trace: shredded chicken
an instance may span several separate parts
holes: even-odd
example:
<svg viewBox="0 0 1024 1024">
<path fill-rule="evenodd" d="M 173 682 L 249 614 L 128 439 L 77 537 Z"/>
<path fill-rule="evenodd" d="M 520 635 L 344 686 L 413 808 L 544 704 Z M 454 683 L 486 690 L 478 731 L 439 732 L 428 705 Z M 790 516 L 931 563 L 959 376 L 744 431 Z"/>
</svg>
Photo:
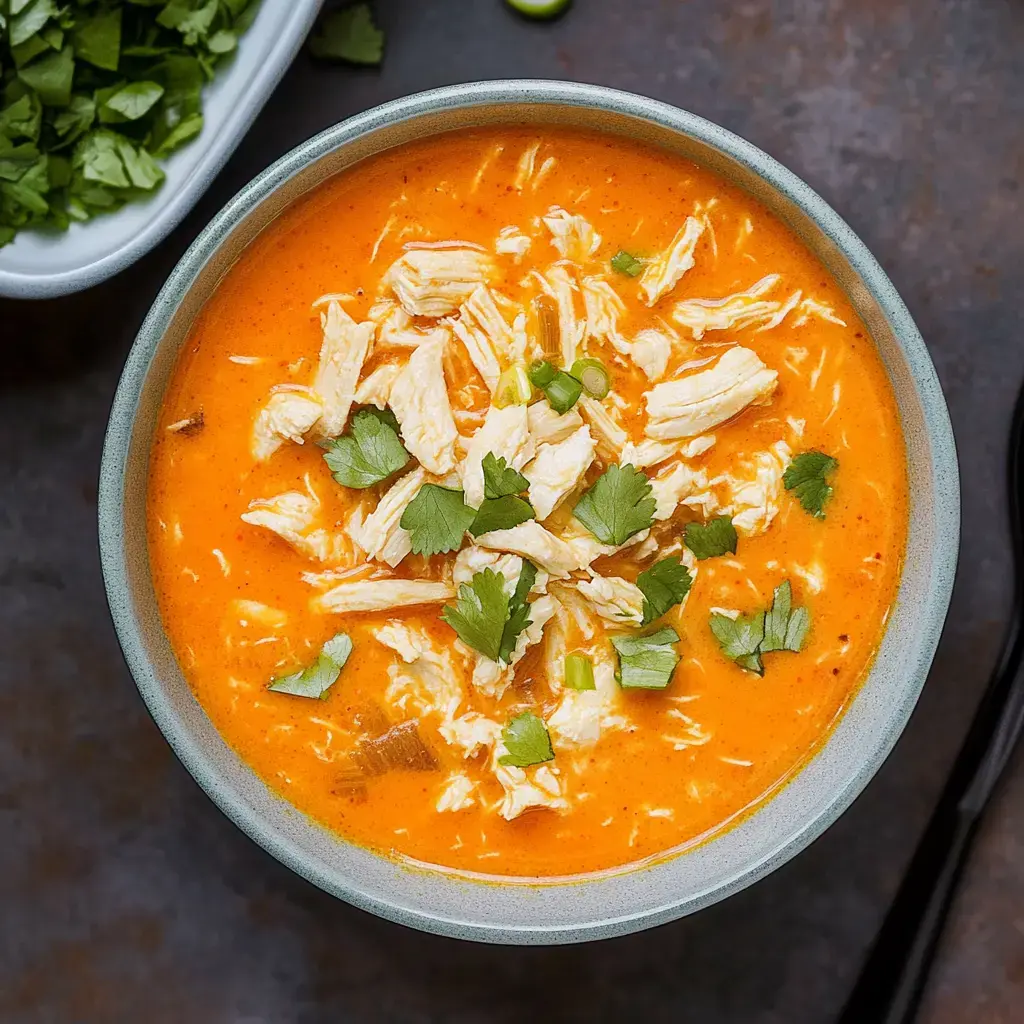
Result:
<svg viewBox="0 0 1024 1024">
<path fill-rule="evenodd" d="M 589 601 L 598 615 L 602 618 L 614 624 L 629 624 L 638 625 L 642 623 L 644 596 L 639 587 L 620 577 L 603 577 L 591 571 L 589 580 L 581 580 L 575 585 L 580 594 Z"/>
<path fill-rule="evenodd" d="M 400 660 L 389 665 L 388 673 L 390 682 L 385 694 L 387 701 L 407 715 L 415 714 L 422 716 L 437 714 L 446 722 L 453 717 L 461 704 L 463 692 L 452 656 L 447 649 L 437 647 L 426 632 L 395 620 L 373 630 L 376 640 L 397 653 Z"/>
<path fill-rule="evenodd" d="M 547 401 L 538 401 L 528 406 L 528 423 L 530 432 L 536 445 L 547 444 L 555 444 L 566 439 L 584 424 L 575 407 L 562 415 L 556 412 Z"/>
<path fill-rule="evenodd" d="M 453 773 L 448 777 L 434 807 L 439 812 L 456 812 L 467 809 L 476 803 L 475 794 L 479 785 L 464 773 Z"/>
<path fill-rule="evenodd" d="M 713 367 L 656 385 L 646 396 L 648 419 L 645 432 L 648 437 L 658 440 L 694 437 L 732 418 L 751 404 L 762 404 L 768 400 L 776 388 L 778 372 L 768 369 L 753 351 L 739 346 L 726 351 Z"/>
<path fill-rule="evenodd" d="M 667 249 L 647 265 L 640 279 L 640 288 L 648 306 L 652 306 L 662 297 L 676 286 L 686 272 L 693 267 L 695 262 L 694 253 L 697 243 L 705 229 L 705 220 L 690 216 L 685 222 Z"/>
<path fill-rule="evenodd" d="M 569 213 L 561 207 L 553 206 L 542 219 L 551 234 L 551 242 L 561 257 L 582 264 L 592 255 L 600 245 L 601 237 L 586 218 Z"/>
<path fill-rule="evenodd" d="M 241 514 L 241 519 L 248 524 L 270 530 L 287 542 L 299 552 L 307 557 L 325 562 L 341 560 L 345 552 L 345 539 L 331 534 L 325 528 L 316 526 L 320 510 L 319 504 L 312 496 L 299 492 L 286 492 L 274 497 L 250 501 L 247 512 Z"/>
<path fill-rule="evenodd" d="M 508 752 L 502 741 L 495 746 L 492 758 L 492 768 L 505 793 L 499 812 L 505 820 L 513 820 L 525 811 L 535 808 L 543 808 L 560 812 L 567 812 L 569 805 L 564 795 L 562 782 L 556 770 L 545 764 L 526 769 L 500 764 L 500 758 Z"/>
<path fill-rule="evenodd" d="M 494 271 L 490 256 L 475 249 L 454 247 L 450 248 L 420 248 L 408 250 L 394 262 L 385 275 L 382 283 L 391 288 L 406 312 L 411 316 L 442 317 L 455 312 L 480 284 L 486 283 Z"/>
<path fill-rule="evenodd" d="M 783 477 L 792 457 L 791 449 L 785 441 L 779 441 L 767 451 L 759 453 L 754 457 L 754 479 L 728 477 L 731 491 L 727 503 L 722 510 L 723 514 L 730 515 L 737 532 L 744 536 L 753 536 L 765 532 L 778 512 L 783 488 Z"/>
<path fill-rule="evenodd" d="M 652 493 L 657 503 L 654 518 L 660 521 L 669 519 L 681 504 L 699 511 L 706 519 L 717 506 L 714 495 L 710 492 L 707 472 L 703 469 L 694 469 L 681 462 L 667 466 L 651 480 Z"/>
<path fill-rule="evenodd" d="M 532 520 L 509 529 L 489 532 L 476 538 L 476 542 L 481 548 L 514 553 L 526 558 L 556 578 L 566 578 L 573 571 L 582 567 L 579 554 L 567 543 L 548 531 L 538 522 Z"/>
<path fill-rule="evenodd" d="M 618 460 L 621 452 L 629 439 L 628 435 L 605 405 L 599 400 L 584 395 L 579 400 L 577 405 L 591 429 L 596 440 L 598 450 L 605 461 L 614 462 Z"/>
<path fill-rule="evenodd" d="M 490 453 L 497 458 L 504 458 L 508 466 L 519 471 L 533 458 L 535 451 L 534 440 L 529 429 L 527 406 L 516 405 L 500 408 L 492 405 L 488 410 L 484 423 L 475 433 L 468 444 L 465 457 L 459 467 L 466 503 L 476 509 L 485 498 L 482 462 L 485 456 Z"/>
<path fill-rule="evenodd" d="M 372 321 L 357 324 L 342 308 L 338 302 L 332 301 L 321 317 L 323 335 L 318 368 L 313 387 L 322 404 L 322 415 L 316 426 L 319 434 L 329 438 L 338 436 L 344 429 L 353 400 L 363 363 L 370 351 L 376 327 Z"/>
<path fill-rule="evenodd" d="M 547 720 L 550 735 L 555 748 L 578 749 L 594 746 L 604 731 L 627 728 L 630 720 L 619 710 L 621 703 L 621 693 L 614 677 L 614 666 L 609 660 L 600 660 L 594 667 L 595 689 L 582 691 L 563 688 L 558 706 Z"/>
<path fill-rule="evenodd" d="M 426 604 L 439 604 L 455 596 L 454 587 L 446 583 L 420 580 L 384 579 L 380 580 L 359 580 L 342 583 L 316 598 L 312 602 L 314 610 L 323 613 L 336 613 L 374 611 Z"/>
<path fill-rule="evenodd" d="M 545 520 L 582 481 L 595 456 L 596 446 L 588 426 L 584 425 L 566 439 L 556 443 L 541 445 L 537 450 L 536 457 L 524 468 L 524 474 L 529 481 L 529 498 L 539 521 Z"/>
<path fill-rule="evenodd" d="M 720 299 L 693 299 L 682 301 L 675 306 L 672 316 L 677 323 L 691 330 L 695 339 L 700 339 L 708 330 L 740 330 L 753 325 L 777 325 L 774 320 L 784 306 L 783 302 L 762 298 L 782 280 L 778 274 L 770 274 L 758 281 L 746 291 L 735 293 Z"/>
<path fill-rule="evenodd" d="M 379 366 L 360 382 L 356 390 L 354 400 L 357 405 L 373 405 L 382 410 L 388 405 L 392 387 L 402 368 L 400 364 L 387 363 Z"/>
<path fill-rule="evenodd" d="M 501 255 L 511 255 L 516 263 L 520 262 L 530 248 L 531 242 L 530 237 L 524 234 L 516 226 L 506 226 L 500 231 L 494 244 L 495 252 Z"/>
<path fill-rule="evenodd" d="M 347 526 L 350 537 L 370 558 L 384 562 L 392 567 L 396 566 L 411 552 L 411 540 L 407 531 L 400 526 L 402 515 L 425 481 L 427 476 L 421 466 L 398 479 L 380 499 L 373 513 L 364 518 L 358 512 L 350 517 Z"/>
<path fill-rule="evenodd" d="M 269 458 L 288 440 L 302 445 L 305 435 L 321 417 L 323 408 L 318 398 L 307 389 L 289 388 L 276 390 L 256 418 L 251 437 L 251 452 L 256 461 L 261 462 Z"/>
</svg>

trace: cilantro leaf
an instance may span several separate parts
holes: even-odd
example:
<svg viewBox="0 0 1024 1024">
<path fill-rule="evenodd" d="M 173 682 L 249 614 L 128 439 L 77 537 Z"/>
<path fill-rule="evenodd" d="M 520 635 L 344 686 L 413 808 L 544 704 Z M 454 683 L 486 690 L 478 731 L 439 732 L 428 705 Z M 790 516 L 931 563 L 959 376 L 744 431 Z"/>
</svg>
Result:
<svg viewBox="0 0 1024 1024">
<path fill-rule="evenodd" d="M 678 634 L 671 628 L 665 627 L 646 636 L 624 636 L 612 637 L 611 642 L 619 656 L 618 680 L 622 688 L 665 689 L 671 681 L 676 666 L 681 659 L 673 645 L 679 640 Z"/>
<path fill-rule="evenodd" d="M 513 495 L 508 495 L 498 498 L 488 498 L 484 500 L 469 528 L 473 536 L 479 536 L 490 531 L 508 529 L 535 518 L 535 511 L 529 501 Z"/>
<path fill-rule="evenodd" d="M 428 483 L 423 485 L 404 511 L 399 525 L 410 534 L 412 550 L 415 554 L 432 555 L 456 550 L 461 546 L 464 535 L 476 517 L 476 511 L 465 503 L 463 490 Z"/>
<path fill-rule="evenodd" d="M 138 81 L 125 84 L 111 90 L 100 90 L 101 93 L 108 93 L 101 101 L 100 120 L 106 123 L 114 123 L 137 120 L 145 115 L 157 103 L 164 93 L 164 87 L 157 82 L 149 81 Z"/>
<path fill-rule="evenodd" d="M 580 498 L 573 509 L 574 516 L 602 543 L 619 546 L 632 536 L 652 525 L 656 504 L 648 478 L 630 464 L 610 466 Z"/>
<path fill-rule="evenodd" d="M 786 470 L 783 479 L 785 488 L 794 492 L 804 510 L 819 520 L 825 518 L 824 507 L 832 496 L 833 490 L 827 479 L 838 467 L 838 460 L 819 451 L 809 451 L 795 456 Z"/>
<path fill-rule="evenodd" d="M 383 481 L 405 466 L 410 458 L 401 441 L 395 427 L 385 414 L 373 408 L 367 408 L 356 412 L 346 433 L 327 444 L 324 459 L 338 483 L 349 488 L 364 489 Z"/>
<path fill-rule="evenodd" d="M 494 661 L 498 661 L 501 652 L 505 624 L 509 617 L 509 599 L 505 591 L 505 580 L 503 576 L 488 568 L 474 575 L 469 583 L 460 585 L 458 596 L 455 605 L 447 605 L 442 609 L 441 619 L 451 626 L 466 645 Z"/>
<path fill-rule="evenodd" d="M 76 57 L 99 68 L 111 71 L 118 69 L 121 44 L 122 12 L 121 8 L 109 8 L 76 20 L 73 36 L 73 40 Z"/>
<path fill-rule="evenodd" d="M 712 613 L 710 617 L 710 627 L 726 657 L 737 662 L 741 667 L 762 676 L 764 671 L 759 649 L 765 636 L 765 612 L 761 611 L 750 615 L 739 615 L 735 619 L 719 613 Z"/>
<path fill-rule="evenodd" d="M 717 517 L 704 524 L 691 522 L 686 525 L 684 535 L 684 543 L 699 561 L 729 553 L 735 554 L 737 547 L 737 534 L 730 517 Z"/>
<path fill-rule="evenodd" d="M 773 604 L 766 614 L 763 640 L 760 647 L 762 653 L 785 650 L 797 652 L 801 649 L 810 625 L 810 616 L 806 607 L 792 608 L 792 588 L 788 579 L 774 590 Z"/>
<path fill-rule="evenodd" d="M 518 495 L 529 489 L 529 481 L 519 472 L 508 466 L 504 457 L 496 457 L 491 451 L 483 457 L 482 466 L 486 499 L 497 499 L 502 497 Z"/>
<path fill-rule="evenodd" d="M 611 258 L 610 263 L 613 269 L 630 277 L 635 277 L 639 275 L 643 269 L 643 263 L 633 255 L 624 250 L 620 250 Z"/>
<path fill-rule="evenodd" d="M 689 592 L 693 581 L 689 570 L 682 565 L 679 557 L 672 556 L 658 561 L 648 569 L 638 575 L 636 583 L 644 595 L 643 612 L 643 626 L 649 624 L 683 601 Z"/>
<path fill-rule="evenodd" d="M 544 721 L 532 712 L 526 711 L 510 719 L 502 732 L 502 741 L 507 753 L 498 757 L 499 764 L 523 768 L 553 760 L 555 756 L 548 731 Z"/>
<path fill-rule="evenodd" d="M 529 560 L 524 560 L 515 591 L 509 600 L 507 621 L 503 627 L 498 660 L 505 664 L 509 664 L 519 636 L 531 623 L 528 596 L 536 580 L 537 569 Z"/>
<path fill-rule="evenodd" d="M 372 13 L 368 4 L 358 3 L 342 9 L 329 11 L 322 15 L 309 41 L 310 52 L 317 58 L 339 60 L 360 65 L 380 65 L 383 54 L 384 33 L 374 24 Z"/>
<path fill-rule="evenodd" d="M 273 691 L 302 697 L 325 699 L 327 691 L 337 680 L 353 649 L 353 643 L 346 633 L 338 633 L 324 644 L 318 657 L 315 661 L 301 670 L 286 676 L 275 678 L 267 687 Z"/>
</svg>

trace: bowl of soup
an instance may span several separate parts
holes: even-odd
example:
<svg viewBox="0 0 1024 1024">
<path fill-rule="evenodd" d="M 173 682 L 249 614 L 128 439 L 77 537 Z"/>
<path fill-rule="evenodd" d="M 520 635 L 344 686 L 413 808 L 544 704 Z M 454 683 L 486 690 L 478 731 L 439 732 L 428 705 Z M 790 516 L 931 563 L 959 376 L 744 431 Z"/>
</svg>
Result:
<svg viewBox="0 0 1024 1024">
<path fill-rule="evenodd" d="M 958 478 L 949 420 L 927 349 L 885 274 L 845 223 L 798 178 L 748 143 L 696 116 L 645 98 L 592 86 L 528 81 L 454 86 L 386 104 L 320 134 L 262 173 L 213 220 L 176 267 L 138 334 L 113 405 L 101 476 L 100 538 L 108 598 L 127 661 L 155 720 L 190 772 L 239 827 L 283 862 L 331 894 L 393 920 L 450 936 L 514 943 L 565 942 L 621 934 L 703 908 L 765 875 L 819 835 L 867 784 L 905 725 L 929 668 L 949 601 L 958 540 Z"/>
</svg>

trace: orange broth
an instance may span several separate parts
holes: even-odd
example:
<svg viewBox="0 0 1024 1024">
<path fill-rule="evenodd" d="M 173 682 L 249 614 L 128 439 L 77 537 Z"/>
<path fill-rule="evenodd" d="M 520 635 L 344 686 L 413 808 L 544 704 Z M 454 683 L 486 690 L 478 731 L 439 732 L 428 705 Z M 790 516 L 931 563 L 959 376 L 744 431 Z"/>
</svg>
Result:
<svg viewBox="0 0 1024 1024">
<path fill-rule="evenodd" d="M 746 194 L 680 157 L 621 138 L 557 129 L 500 128 L 452 133 L 386 152 L 338 175 L 295 204 L 247 248 L 198 316 L 167 391 L 151 456 L 148 529 L 152 571 L 165 628 L 197 698 L 228 743 L 281 796 L 343 837 L 379 851 L 437 865 L 499 875 L 554 876 L 606 869 L 670 850 L 724 828 L 790 778 L 823 743 L 871 664 L 898 584 L 907 526 L 904 442 L 889 381 L 869 336 L 841 290 L 790 231 Z M 666 377 L 737 342 L 757 353 L 780 376 L 771 400 L 714 429 L 716 444 L 693 461 L 714 479 L 785 437 L 795 451 L 827 451 L 840 462 L 824 521 L 811 517 L 786 491 L 766 533 L 740 539 L 736 555 L 702 560 L 687 602 L 664 617 L 680 634 L 681 661 L 667 690 L 622 692 L 620 707 L 634 727 L 605 733 L 592 748 L 555 755 L 569 798 L 569 811 L 534 810 L 508 822 L 493 811 L 501 793 L 482 755 L 465 760 L 441 740 L 428 719 L 421 731 L 441 764 L 438 771 L 392 771 L 372 780 L 360 795 L 339 784 L 339 762 L 359 737 L 359 711 L 370 703 L 401 719 L 384 697 L 394 652 L 375 641 L 371 630 L 396 616 L 451 650 L 456 635 L 431 606 L 339 616 L 314 612 L 304 571 L 322 569 L 273 533 L 240 521 L 251 500 L 312 487 L 329 528 L 341 531 L 355 499 L 333 480 L 316 443 L 286 444 L 262 464 L 250 454 L 251 424 L 275 384 L 311 382 L 322 330 L 310 303 L 323 293 L 348 293 L 345 309 L 360 321 L 379 293 L 381 277 L 410 240 L 464 239 L 491 249 L 501 228 L 515 224 L 534 239 L 521 263 L 500 256 L 494 287 L 514 303 L 528 301 L 527 270 L 558 259 L 540 219 L 553 204 L 587 218 L 603 238 L 593 260 L 625 302 L 624 333 L 658 324 L 682 298 L 727 296 L 770 273 L 781 275 L 780 298 L 799 288 L 846 322 L 791 315 L 776 328 L 711 331 L 674 352 Z M 812 625 L 802 651 L 767 654 L 762 678 L 725 658 L 707 623 L 712 608 L 763 609 L 784 577 L 792 581 L 794 602 L 809 607 Z M 640 302 L 636 280 L 608 270 L 608 259 L 619 249 L 649 256 L 668 245 L 698 202 L 711 222 L 695 249 L 695 265 L 652 309 Z M 315 660 L 321 644 L 342 628 L 354 639 L 354 652 L 323 701 L 267 691 L 267 681 Z M 615 413 L 635 441 L 643 436 L 645 376 L 613 353 L 591 346 L 609 367 L 625 408 Z M 538 647 L 523 660 L 498 710 L 552 707 Z M 455 813 L 439 813 L 434 804 L 447 771 L 467 771 L 480 787 L 477 803 Z M 450 389 L 469 383 L 465 408 L 487 401 L 486 389 L 454 342 L 446 364 Z M 393 574 L 442 578 L 446 559 L 407 556 Z M 286 621 L 268 627 L 237 611 L 240 598 L 285 612 Z M 539 140 L 533 174 L 520 189 L 514 184 L 521 155 Z M 594 563 L 601 572 L 630 572 L 624 552 Z M 196 431 L 167 430 L 201 408 L 204 425 Z M 658 536 L 679 535 L 691 513 L 681 509 Z M 364 374 L 397 353 L 377 349 L 364 366 Z M 356 495 L 361 501 L 381 495 L 384 485 Z M 464 708 L 481 706 L 467 691 Z M 550 522 L 569 521 L 565 507 Z"/>
</svg>

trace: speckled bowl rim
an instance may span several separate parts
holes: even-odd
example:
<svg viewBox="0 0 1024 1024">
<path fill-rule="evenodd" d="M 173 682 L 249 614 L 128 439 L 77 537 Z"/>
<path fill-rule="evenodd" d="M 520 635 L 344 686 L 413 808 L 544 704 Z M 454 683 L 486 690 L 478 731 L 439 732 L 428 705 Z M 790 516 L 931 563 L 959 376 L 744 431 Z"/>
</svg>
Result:
<svg viewBox="0 0 1024 1024">
<path fill-rule="evenodd" d="M 884 271 L 848 225 L 803 181 L 758 148 L 706 119 L 652 99 L 599 86 L 536 80 L 508 80 L 451 86 L 392 101 L 358 115 L 306 141 L 255 178 L 222 209 L 184 255 L 157 298 L 130 353 L 113 403 L 99 477 L 99 534 L 102 569 L 112 616 L 126 660 L 153 718 L 190 773 L 238 827 L 283 863 L 326 891 L 385 918 L 437 934 L 483 941 L 523 944 L 563 943 L 621 935 L 671 920 L 711 904 L 765 876 L 812 842 L 851 804 L 887 757 L 911 714 L 931 664 L 949 603 L 957 560 L 960 508 L 958 471 L 952 428 L 934 367 L 913 320 Z M 915 441 L 908 440 L 908 464 L 929 493 L 914 497 L 913 515 L 928 538 L 926 549 L 910 551 L 899 598 L 877 660 L 863 688 L 820 750 L 794 779 L 743 822 L 684 855 L 609 874 L 553 881 L 485 883 L 422 870 L 411 880 L 414 869 L 345 842 L 299 814 L 292 826 L 272 825 L 215 762 L 210 739 L 200 742 L 172 704 L 147 648 L 129 549 L 145 526 L 125 515 L 129 462 L 141 397 L 165 331 L 203 267 L 240 221 L 293 176 L 338 149 L 379 130 L 435 114 L 497 105 L 584 109 L 651 126 L 699 144 L 752 175 L 769 194 L 823 234 L 839 265 L 848 267 L 846 289 L 859 307 L 870 303 L 877 326 L 891 333 L 899 358 L 885 357 L 896 388 L 896 373 L 914 390 Z M 312 848 L 326 836 L 343 848 L 348 861 L 342 871 Z M 904 661 L 886 663 L 888 646 L 910 645 Z M 873 727 L 864 736 L 850 721 L 863 719 Z M 900 636 L 890 644 L 895 621 L 905 616 Z M 862 700 L 871 702 L 865 718 L 856 712 Z M 837 746 L 853 740 L 853 754 Z M 718 870 L 719 859 L 735 866 Z M 890 678 L 872 683 L 880 671 Z"/>
</svg>

